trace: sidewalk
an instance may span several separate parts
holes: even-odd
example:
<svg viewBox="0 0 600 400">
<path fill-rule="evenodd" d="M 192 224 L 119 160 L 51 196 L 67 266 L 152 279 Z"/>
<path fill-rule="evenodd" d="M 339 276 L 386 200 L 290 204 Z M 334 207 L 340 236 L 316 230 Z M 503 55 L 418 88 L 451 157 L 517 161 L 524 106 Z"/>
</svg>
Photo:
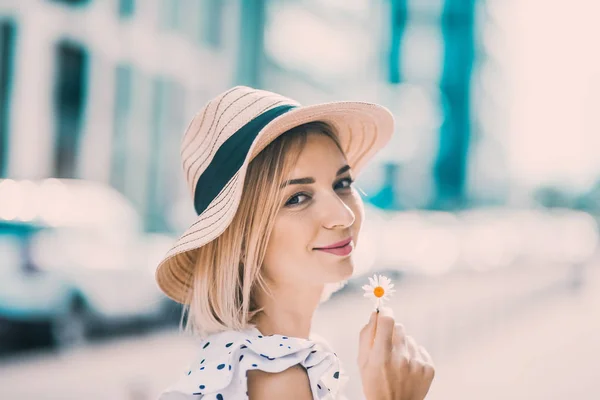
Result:
<svg viewBox="0 0 600 400">
<path fill-rule="evenodd" d="M 588 270 L 586 284 L 579 294 L 565 294 L 555 296 L 511 320 L 491 335 L 487 335 L 476 340 L 455 359 L 436 365 L 437 375 L 427 400 L 459 399 L 464 400 L 563 400 L 567 398 L 582 400 L 595 400 L 600 398 L 600 267 L 594 265 L 594 269 Z"/>
</svg>

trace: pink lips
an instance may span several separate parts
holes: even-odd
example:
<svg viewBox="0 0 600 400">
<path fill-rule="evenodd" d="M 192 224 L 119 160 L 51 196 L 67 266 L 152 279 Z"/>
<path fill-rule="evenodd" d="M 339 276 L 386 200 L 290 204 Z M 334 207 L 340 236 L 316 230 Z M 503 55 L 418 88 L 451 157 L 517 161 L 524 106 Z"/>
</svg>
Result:
<svg viewBox="0 0 600 400">
<path fill-rule="evenodd" d="M 345 256 L 351 253 L 353 249 L 352 238 L 349 238 L 345 240 L 331 245 L 323 248 L 314 248 L 317 250 L 321 251 L 340 256 Z"/>
<path fill-rule="evenodd" d="M 350 237 L 346 239 L 339 242 L 334 243 L 328 246 L 317 248 L 315 248 L 321 250 L 325 249 L 329 249 L 341 247 L 345 246 L 351 242 L 352 240 L 352 238 Z"/>
</svg>

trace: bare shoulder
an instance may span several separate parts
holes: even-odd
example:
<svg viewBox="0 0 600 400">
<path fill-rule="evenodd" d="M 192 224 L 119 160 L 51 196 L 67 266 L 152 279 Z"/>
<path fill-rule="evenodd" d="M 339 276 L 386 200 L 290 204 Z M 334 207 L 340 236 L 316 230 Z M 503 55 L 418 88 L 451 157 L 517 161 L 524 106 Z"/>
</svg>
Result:
<svg viewBox="0 0 600 400">
<path fill-rule="evenodd" d="M 261 400 L 279 399 L 284 398 L 302 400 L 309 400 L 313 399 L 308 375 L 305 369 L 301 365 L 297 364 L 279 373 L 268 373 L 263 371 L 257 370 L 248 371 L 248 393 L 250 398 Z M 293 397 L 289 396 L 293 393 Z"/>
</svg>

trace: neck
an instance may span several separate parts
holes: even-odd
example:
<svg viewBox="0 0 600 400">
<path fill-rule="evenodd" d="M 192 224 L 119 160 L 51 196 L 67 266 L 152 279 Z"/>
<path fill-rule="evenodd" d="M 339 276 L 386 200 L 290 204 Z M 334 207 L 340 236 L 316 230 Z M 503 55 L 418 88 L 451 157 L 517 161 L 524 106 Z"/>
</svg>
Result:
<svg viewBox="0 0 600 400">
<path fill-rule="evenodd" d="M 310 335 L 312 320 L 314 312 L 319 304 L 323 288 L 313 288 L 302 290 L 293 289 L 271 288 L 274 297 L 270 297 L 263 293 L 259 293 L 257 301 L 264 310 L 256 316 L 254 322 L 258 330 L 264 335 L 268 335 L 277 334 L 285 336 L 308 339 Z"/>
</svg>

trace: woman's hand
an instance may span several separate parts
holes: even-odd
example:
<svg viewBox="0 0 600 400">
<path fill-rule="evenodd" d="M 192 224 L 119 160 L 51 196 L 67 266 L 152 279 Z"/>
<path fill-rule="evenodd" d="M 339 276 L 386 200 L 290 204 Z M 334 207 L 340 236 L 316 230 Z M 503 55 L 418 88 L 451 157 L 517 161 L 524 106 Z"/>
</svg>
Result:
<svg viewBox="0 0 600 400">
<path fill-rule="evenodd" d="M 369 321 L 360 332 L 358 362 L 364 393 L 367 400 L 423 400 L 428 392 L 434 377 L 434 366 L 430 356 L 425 349 L 417 344 L 413 338 L 405 334 L 403 326 L 395 322 L 390 308 L 383 308 L 379 313 L 373 312 Z"/>
</svg>

